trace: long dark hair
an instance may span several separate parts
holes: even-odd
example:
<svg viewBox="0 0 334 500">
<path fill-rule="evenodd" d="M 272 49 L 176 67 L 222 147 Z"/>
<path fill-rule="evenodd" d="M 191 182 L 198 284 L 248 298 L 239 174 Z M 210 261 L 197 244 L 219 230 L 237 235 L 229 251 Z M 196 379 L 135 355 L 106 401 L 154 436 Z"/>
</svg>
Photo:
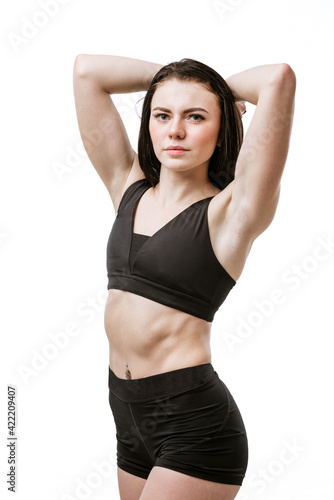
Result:
<svg viewBox="0 0 334 500">
<path fill-rule="evenodd" d="M 151 102 L 154 94 L 159 85 L 168 80 L 175 79 L 182 81 L 192 81 L 200 83 L 217 96 L 221 107 L 221 121 L 218 139 L 219 147 L 217 146 L 210 160 L 208 172 L 210 181 L 222 190 L 234 179 L 236 161 L 243 141 L 243 125 L 231 90 L 221 75 L 207 65 L 192 59 L 187 58 L 171 63 L 161 68 L 153 78 L 144 98 L 138 144 L 138 156 L 140 165 L 146 177 L 153 187 L 159 182 L 161 164 L 155 155 L 149 131 L 149 123 L 151 112 Z"/>
</svg>

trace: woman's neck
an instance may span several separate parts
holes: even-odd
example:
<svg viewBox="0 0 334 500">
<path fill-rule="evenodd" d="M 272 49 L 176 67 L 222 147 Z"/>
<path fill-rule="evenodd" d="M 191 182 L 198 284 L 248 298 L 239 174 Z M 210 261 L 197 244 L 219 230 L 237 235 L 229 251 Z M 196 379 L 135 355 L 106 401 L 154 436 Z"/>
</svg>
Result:
<svg viewBox="0 0 334 500">
<path fill-rule="evenodd" d="M 167 208 L 172 204 L 188 205 L 200 199 L 218 194 L 221 191 L 213 185 L 209 179 L 207 169 L 192 169 L 189 171 L 173 171 L 162 166 L 161 166 L 159 183 L 154 187 L 154 193 L 160 205 Z"/>
</svg>

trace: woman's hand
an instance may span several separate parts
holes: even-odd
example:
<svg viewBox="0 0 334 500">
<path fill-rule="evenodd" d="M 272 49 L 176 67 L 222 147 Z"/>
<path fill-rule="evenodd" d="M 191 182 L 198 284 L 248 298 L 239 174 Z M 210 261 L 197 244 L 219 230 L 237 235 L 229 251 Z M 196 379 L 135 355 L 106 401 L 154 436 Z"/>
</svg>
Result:
<svg viewBox="0 0 334 500">
<path fill-rule="evenodd" d="M 242 118 L 242 115 L 246 113 L 247 109 L 246 111 L 246 106 L 245 101 L 238 101 L 235 103 L 237 108 L 240 113 L 240 114 Z"/>
</svg>

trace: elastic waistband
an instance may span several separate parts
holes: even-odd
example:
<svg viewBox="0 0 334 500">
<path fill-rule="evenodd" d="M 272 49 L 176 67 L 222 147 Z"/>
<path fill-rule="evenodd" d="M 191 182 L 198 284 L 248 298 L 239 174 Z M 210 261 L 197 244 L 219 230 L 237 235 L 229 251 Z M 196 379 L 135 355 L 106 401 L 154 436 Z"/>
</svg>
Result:
<svg viewBox="0 0 334 500">
<path fill-rule="evenodd" d="M 196 388 L 218 377 L 211 363 L 205 364 L 179 369 L 147 377 L 139 379 L 119 379 L 109 367 L 109 376 L 108 387 L 111 392 L 120 399 L 126 402 L 138 402 L 151 401 L 168 397 Z"/>
</svg>

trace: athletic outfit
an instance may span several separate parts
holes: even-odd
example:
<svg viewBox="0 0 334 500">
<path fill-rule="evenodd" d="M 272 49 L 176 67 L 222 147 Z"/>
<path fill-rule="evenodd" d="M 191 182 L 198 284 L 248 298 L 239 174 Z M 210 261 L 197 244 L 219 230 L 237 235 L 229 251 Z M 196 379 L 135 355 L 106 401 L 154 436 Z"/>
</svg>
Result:
<svg viewBox="0 0 334 500">
<path fill-rule="evenodd" d="M 175 217 L 150 237 L 133 233 L 135 211 L 141 197 L 151 186 L 147 180 L 143 179 L 132 184 L 123 195 L 108 242 L 107 253 L 108 289 L 114 288 L 129 291 L 211 322 L 216 312 L 236 282 L 225 270 L 217 259 L 213 251 L 210 240 L 207 217 L 207 208 L 211 197 L 195 202 Z"/>
<path fill-rule="evenodd" d="M 115 420 L 117 441 L 117 465 L 127 472 L 146 479 L 154 465 L 170 468 L 188 475 L 220 483 L 241 485 L 247 468 L 248 456 L 247 436 L 240 412 L 230 392 L 214 370 L 212 364 L 208 363 L 143 378 L 126 380 L 118 378 L 109 367 L 109 402 Z M 151 236 L 133 233 L 135 213 L 140 198 L 151 186 L 147 179 L 142 179 L 129 186 L 123 195 L 108 241 L 107 252 L 108 289 L 118 289 L 128 291 L 211 322 L 216 312 L 236 282 L 221 265 L 214 253 L 210 239 L 207 216 L 208 204 L 213 197 L 206 198 L 192 204 L 176 216 Z"/>
</svg>

